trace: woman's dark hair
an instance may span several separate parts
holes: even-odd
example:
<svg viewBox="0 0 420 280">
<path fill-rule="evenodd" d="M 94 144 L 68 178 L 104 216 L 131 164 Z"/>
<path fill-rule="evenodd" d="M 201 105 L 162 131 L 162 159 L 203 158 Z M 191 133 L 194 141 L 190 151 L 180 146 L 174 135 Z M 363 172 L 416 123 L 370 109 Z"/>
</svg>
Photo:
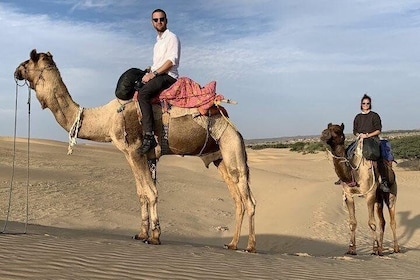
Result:
<svg viewBox="0 0 420 280">
<path fill-rule="evenodd" d="M 369 99 L 369 110 L 373 109 L 372 108 L 372 104 L 371 97 L 366 94 L 364 94 L 361 100 L 361 104 L 360 107 L 361 105 L 361 110 L 363 109 L 362 106 L 363 100 L 367 99 L 368 101 Z"/>
</svg>

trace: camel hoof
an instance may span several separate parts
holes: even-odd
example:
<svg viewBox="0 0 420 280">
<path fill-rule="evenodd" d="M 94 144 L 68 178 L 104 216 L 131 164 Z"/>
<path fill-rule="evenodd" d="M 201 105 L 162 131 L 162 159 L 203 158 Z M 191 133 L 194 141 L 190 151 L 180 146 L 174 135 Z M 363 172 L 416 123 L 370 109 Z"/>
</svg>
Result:
<svg viewBox="0 0 420 280">
<path fill-rule="evenodd" d="M 152 238 L 142 241 L 146 244 L 157 245 L 161 245 L 161 243 L 159 239 L 150 239 Z"/>
<path fill-rule="evenodd" d="M 137 240 L 139 240 L 145 243 L 147 241 L 148 237 L 143 237 L 137 234 L 136 235 L 132 237 L 132 239 Z"/>
<path fill-rule="evenodd" d="M 224 244 L 223 248 L 226 249 L 233 250 L 237 250 L 237 246 L 230 245 Z"/>
<path fill-rule="evenodd" d="M 250 253 L 256 253 L 256 249 L 254 248 L 248 248 L 242 251 L 245 251 L 243 252 Z"/>
</svg>

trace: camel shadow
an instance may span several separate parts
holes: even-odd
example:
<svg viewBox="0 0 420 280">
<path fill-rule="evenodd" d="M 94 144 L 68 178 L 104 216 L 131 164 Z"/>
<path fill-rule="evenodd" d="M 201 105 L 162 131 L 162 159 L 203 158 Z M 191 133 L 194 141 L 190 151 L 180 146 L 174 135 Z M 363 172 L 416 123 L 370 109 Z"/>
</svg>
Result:
<svg viewBox="0 0 420 280">
<path fill-rule="evenodd" d="M 339 258 L 344 256 L 347 248 L 345 244 L 340 244 L 326 241 L 287 235 L 265 234 L 257 234 L 258 245 L 257 254 L 276 256 L 276 255 L 291 256 L 307 256 L 327 258 Z M 26 233 L 24 223 L 11 221 L 7 223 L 6 231 L 0 233 L 0 236 L 5 235 L 37 237 L 41 238 L 46 237 L 52 237 L 60 239 L 65 239 L 69 238 L 73 239 L 90 240 L 96 242 L 133 242 L 133 244 L 142 244 L 142 242 L 134 240 L 127 232 L 120 229 L 117 231 L 107 230 L 102 228 L 92 229 L 73 229 L 33 224 L 28 224 Z M 227 250 L 223 249 L 223 245 L 229 243 L 230 236 L 217 238 L 187 237 L 169 233 L 166 233 L 161 245 L 155 247 L 158 248 L 167 246 L 173 249 L 185 248 L 187 251 L 189 247 L 196 248 L 208 248 L 212 250 L 227 252 L 232 250 Z M 367 257 L 371 256 L 371 248 L 370 244 L 359 244 L 358 255 L 352 257 Z M 237 251 L 243 251 L 246 247 L 246 236 L 241 236 Z M 384 250 L 384 254 L 389 256 L 393 254 L 392 249 Z M 404 247 L 402 252 L 412 251 L 418 249 Z M 410 220 L 410 223 L 418 222 L 420 216 L 416 216 L 416 220 Z M 410 233 L 404 235 L 412 236 L 415 231 L 410 231 Z M 0 220 L 0 225 L 4 226 L 4 220 Z M 154 245 L 145 245 L 144 246 L 154 247 Z"/>
<path fill-rule="evenodd" d="M 401 233 L 399 238 L 400 242 L 409 243 L 416 231 L 420 229 L 420 215 L 417 215 L 412 218 L 409 217 L 413 214 L 412 213 L 411 211 L 403 211 L 396 214 L 399 216 L 399 227 L 397 228 L 404 228 L 404 231 Z"/>
</svg>

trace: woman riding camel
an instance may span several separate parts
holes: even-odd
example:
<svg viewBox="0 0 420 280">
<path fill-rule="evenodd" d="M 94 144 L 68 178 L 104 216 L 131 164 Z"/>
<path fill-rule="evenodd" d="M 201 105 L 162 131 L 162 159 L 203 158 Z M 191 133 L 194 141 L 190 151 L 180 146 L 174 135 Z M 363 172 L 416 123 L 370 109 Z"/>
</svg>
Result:
<svg viewBox="0 0 420 280">
<path fill-rule="evenodd" d="M 361 100 L 361 112 L 355 116 L 353 124 L 353 134 L 360 139 L 373 138 L 379 147 L 380 145 L 380 141 L 379 136 L 382 130 L 382 126 L 381 119 L 378 113 L 371 110 L 372 106 L 371 97 L 366 94 L 365 93 Z M 390 192 L 386 176 L 386 168 L 381 158 L 377 162 L 379 172 L 381 177 L 380 189 L 385 192 Z"/>
</svg>

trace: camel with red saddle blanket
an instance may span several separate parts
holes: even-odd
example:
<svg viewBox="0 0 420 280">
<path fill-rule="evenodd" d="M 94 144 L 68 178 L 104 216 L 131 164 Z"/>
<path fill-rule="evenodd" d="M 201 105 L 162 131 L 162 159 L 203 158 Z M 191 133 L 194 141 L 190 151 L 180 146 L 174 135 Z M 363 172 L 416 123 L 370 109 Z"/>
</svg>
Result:
<svg viewBox="0 0 420 280">
<path fill-rule="evenodd" d="M 136 239 L 152 244 L 160 244 L 161 231 L 157 209 L 158 191 L 149 169 L 148 159 L 158 158 L 162 154 L 158 151 L 150 153 L 146 156 L 139 155 L 136 151 L 141 145 L 143 138 L 141 124 L 138 119 L 138 114 L 135 102 L 124 102 L 118 99 L 114 99 L 102 106 L 94 108 L 84 108 L 73 101 L 50 52 L 42 53 L 32 50 L 30 54 L 30 59 L 23 62 L 16 68 L 15 75 L 16 80 L 26 80 L 31 88 L 36 91 L 36 96 L 43 109 L 50 109 L 59 125 L 65 129 L 74 140 L 78 138 L 101 142 L 112 142 L 125 156 L 132 170 L 136 183 L 137 193 L 141 208 L 141 223 L 139 233 L 135 235 Z M 190 155 L 200 155 L 206 165 L 213 163 L 218 169 L 235 203 L 235 229 L 231 242 L 224 246 L 229 249 L 237 249 L 245 211 L 248 215 L 249 231 L 246 252 L 256 252 L 255 224 L 254 219 L 256 203 L 249 185 L 249 170 L 244 142 L 242 136 L 224 115 L 205 116 L 191 112 L 199 112 L 197 108 L 188 108 L 170 109 L 169 115 L 165 115 L 159 106 L 156 111 L 160 117 L 155 119 L 157 123 L 167 118 L 167 132 L 161 124 L 160 138 L 166 137 L 168 141 L 167 154 Z M 73 150 L 69 145 L 69 154 Z"/>
</svg>

